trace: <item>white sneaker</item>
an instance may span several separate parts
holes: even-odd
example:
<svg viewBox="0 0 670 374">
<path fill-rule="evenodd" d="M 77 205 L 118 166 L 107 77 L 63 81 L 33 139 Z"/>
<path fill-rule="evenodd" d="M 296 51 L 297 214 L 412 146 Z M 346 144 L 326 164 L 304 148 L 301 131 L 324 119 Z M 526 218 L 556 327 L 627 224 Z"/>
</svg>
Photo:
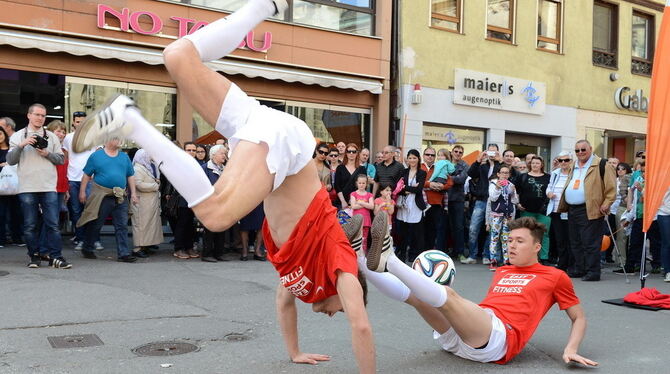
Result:
<svg viewBox="0 0 670 374">
<path fill-rule="evenodd" d="M 466 257 L 462 259 L 461 258 L 460 263 L 465 264 L 476 264 L 477 262 L 477 260 L 469 257 Z"/>
<path fill-rule="evenodd" d="M 112 136 L 117 135 L 124 138 L 128 136 L 132 130 L 132 126 L 125 123 L 123 116 L 124 112 L 127 107 L 135 106 L 134 102 L 126 96 L 118 94 L 109 99 L 100 107 L 89 116 L 85 120 L 76 131 L 72 143 L 74 153 L 83 152 L 102 144 Z"/>
<path fill-rule="evenodd" d="M 666 273 L 665 276 L 664 281 L 666 282 L 670 282 L 670 272 Z"/>
<path fill-rule="evenodd" d="M 99 251 L 104 250 L 104 248 L 101 243 L 100 241 L 96 241 L 95 243 L 94 241 L 94 245 L 95 249 Z"/>
<path fill-rule="evenodd" d="M 350 221 L 341 226 L 347 238 L 357 255 L 362 248 L 363 240 L 362 241 L 363 215 L 355 215 L 349 220 Z"/>
<path fill-rule="evenodd" d="M 81 251 L 83 248 L 83 241 L 75 241 L 74 250 L 77 251 Z"/>
<path fill-rule="evenodd" d="M 483 258 L 482 263 L 483 265 L 487 265 L 491 264 L 491 260 L 487 258 Z"/>
<path fill-rule="evenodd" d="M 372 241 L 366 257 L 367 257 L 367 265 L 368 269 L 378 272 L 384 272 L 388 270 L 386 266 L 388 258 L 393 255 L 393 241 L 388 229 L 388 215 L 382 212 L 374 218 L 370 232 L 372 237 Z"/>
</svg>

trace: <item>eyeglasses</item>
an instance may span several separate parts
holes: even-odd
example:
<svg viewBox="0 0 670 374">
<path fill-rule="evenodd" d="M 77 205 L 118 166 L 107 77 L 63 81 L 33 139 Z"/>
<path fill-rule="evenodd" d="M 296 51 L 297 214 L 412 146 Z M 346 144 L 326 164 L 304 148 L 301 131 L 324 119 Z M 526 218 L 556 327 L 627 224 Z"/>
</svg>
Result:
<svg viewBox="0 0 670 374">
<path fill-rule="evenodd" d="M 572 160 L 570 159 L 557 159 L 558 162 L 569 162 Z"/>
<path fill-rule="evenodd" d="M 586 152 L 589 150 L 585 148 L 580 148 L 582 149 L 575 149 L 575 153 Z"/>
<path fill-rule="evenodd" d="M 347 150 L 346 153 L 353 154 L 355 154 L 359 152 L 356 150 Z"/>
<path fill-rule="evenodd" d="M 452 150 L 452 153 L 461 154 L 463 154 L 463 151 L 459 150 Z"/>
<path fill-rule="evenodd" d="M 337 157 L 340 155 L 336 154 L 329 154 L 328 157 Z"/>
<path fill-rule="evenodd" d="M 325 151 L 317 150 L 317 153 L 324 156 L 327 156 L 329 152 Z"/>
<path fill-rule="evenodd" d="M 424 156 L 427 157 L 435 157 L 435 154 L 432 154 L 424 153 Z"/>
<path fill-rule="evenodd" d="M 72 113 L 73 117 L 86 117 L 86 113 L 87 112 L 77 111 Z"/>
</svg>

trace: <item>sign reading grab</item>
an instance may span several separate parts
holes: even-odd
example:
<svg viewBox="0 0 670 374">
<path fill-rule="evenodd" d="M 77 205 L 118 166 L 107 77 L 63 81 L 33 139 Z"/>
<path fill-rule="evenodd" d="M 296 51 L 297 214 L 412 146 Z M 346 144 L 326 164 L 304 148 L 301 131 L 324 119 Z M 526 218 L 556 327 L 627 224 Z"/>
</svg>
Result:
<svg viewBox="0 0 670 374">
<path fill-rule="evenodd" d="M 125 32 L 132 31 L 144 35 L 150 35 L 175 39 L 191 34 L 208 24 L 207 22 L 176 16 L 171 16 L 169 20 L 177 22 L 178 26 L 178 36 L 163 36 L 162 31 L 164 26 L 164 22 L 157 14 L 147 11 L 138 11 L 132 12 L 127 8 L 122 8 L 120 12 L 107 5 L 102 4 L 98 4 L 97 9 L 97 27 L 103 29 L 110 29 L 106 22 L 106 17 L 109 16 L 116 18 L 120 25 L 119 30 Z M 264 33 L 262 46 L 257 46 L 254 41 L 254 32 L 250 31 L 240 45 L 239 48 L 247 47 L 249 49 L 258 52 L 265 52 L 269 50 L 272 44 L 272 35 L 269 31 Z M 143 26 L 140 22 L 141 17 L 149 22 Z"/>
</svg>

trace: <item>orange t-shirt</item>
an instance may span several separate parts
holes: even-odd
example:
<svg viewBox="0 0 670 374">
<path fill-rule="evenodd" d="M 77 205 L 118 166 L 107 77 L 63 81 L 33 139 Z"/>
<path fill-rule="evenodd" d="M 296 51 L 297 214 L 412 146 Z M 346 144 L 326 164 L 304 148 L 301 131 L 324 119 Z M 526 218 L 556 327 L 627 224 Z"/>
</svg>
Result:
<svg viewBox="0 0 670 374">
<path fill-rule="evenodd" d="M 277 248 L 271 236 L 267 220 L 263 224 L 263 237 L 267 252 L 267 257 L 279 274 L 281 283 L 294 295 L 305 303 L 314 303 L 336 294 L 337 270 L 357 275 L 358 271 L 356 255 L 337 220 L 336 210 L 331 203 L 328 193 L 323 187 L 316 195 L 286 242 L 281 248 Z"/>
<path fill-rule="evenodd" d="M 486 297 L 479 305 L 483 308 L 491 309 L 504 324 L 506 328 L 507 342 L 507 351 L 505 356 L 495 363 L 503 364 L 508 362 L 522 350 L 533 334 L 541 320 L 554 303 L 558 303 L 560 309 L 564 310 L 580 303 L 574 291 L 573 284 L 565 272 L 552 267 L 537 264 L 526 267 L 506 266 L 498 268 L 495 273 Z"/>
</svg>

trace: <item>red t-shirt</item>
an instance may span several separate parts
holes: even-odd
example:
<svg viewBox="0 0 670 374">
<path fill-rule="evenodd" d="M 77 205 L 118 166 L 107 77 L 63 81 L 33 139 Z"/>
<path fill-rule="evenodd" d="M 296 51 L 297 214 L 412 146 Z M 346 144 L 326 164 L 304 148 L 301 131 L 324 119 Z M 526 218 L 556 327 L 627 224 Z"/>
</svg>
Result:
<svg viewBox="0 0 670 374">
<path fill-rule="evenodd" d="M 289 239 L 278 249 L 271 236 L 266 219 L 263 224 L 263 236 L 268 258 L 280 275 L 280 281 L 290 292 L 305 303 L 312 303 L 320 301 L 337 293 L 336 284 L 338 270 L 356 275 L 358 271 L 356 256 L 336 218 L 336 210 L 332 205 L 328 194 L 323 187 L 316 195 L 300 220 L 296 225 Z"/>
<path fill-rule="evenodd" d="M 493 310 L 498 318 L 505 324 L 508 348 L 505 356 L 495 363 L 502 364 L 506 363 L 518 354 L 530 339 L 541 320 L 554 303 L 558 303 L 560 309 L 564 310 L 580 303 L 574 291 L 573 285 L 566 273 L 553 267 L 538 264 L 526 267 L 506 266 L 498 268 L 495 273 L 487 295 L 479 306 Z"/>
</svg>

